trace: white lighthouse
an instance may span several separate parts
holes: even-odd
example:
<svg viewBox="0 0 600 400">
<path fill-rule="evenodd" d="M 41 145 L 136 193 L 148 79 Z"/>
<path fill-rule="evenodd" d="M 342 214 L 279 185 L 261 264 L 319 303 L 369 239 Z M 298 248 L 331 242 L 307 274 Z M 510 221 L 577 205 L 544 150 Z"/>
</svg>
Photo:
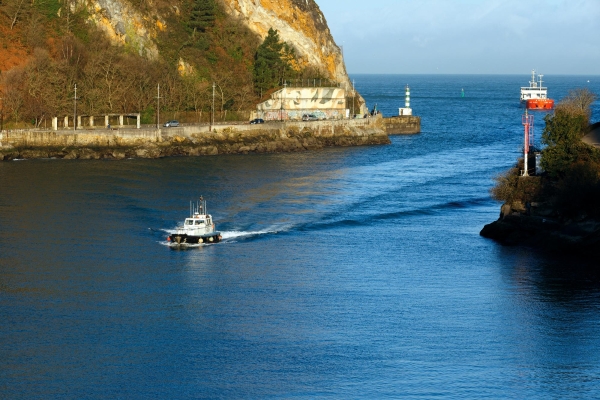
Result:
<svg viewBox="0 0 600 400">
<path fill-rule="evenodd" d="M 403 108 L 399 108 L 399 115 L 402 116 L 408 116 L 412 115 L 412 110 L 410 107 L 410 89 L 408 84 L 406 85 L 405 94 L 405 107 Z"/>
</svg>

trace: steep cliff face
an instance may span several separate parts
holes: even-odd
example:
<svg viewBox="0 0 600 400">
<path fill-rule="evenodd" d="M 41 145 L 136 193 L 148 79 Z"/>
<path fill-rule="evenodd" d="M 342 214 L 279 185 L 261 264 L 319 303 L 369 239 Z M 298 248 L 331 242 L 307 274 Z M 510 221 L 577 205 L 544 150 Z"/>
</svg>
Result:
<svg viewBox="0 0 600 400">
<path fill-rule="evenodd" d="M 142 14 L 126 2 L 119 0 L 88 0 L 87 5 L 90 20 L 97 26 L 104 31 L 113 43 L 127 46 L 131 48 L 140 55 L 152 59 L 156 59 L 158 55 L 157 47 L 154 41 L 157 35 L 157 31 L 166 27 L 158 18 Z"/>
<path fill-rule="evenodd" d="M 330 78 L 350 87 L 349 81 L 340 48 L 336 45 L 327 25 L 325 17 L 314 0 L 219 0 L 228 14 L 243 21 L 252 32 L 264 39 L 270 27 L 278 30 L 280 38 L 295 47 L 301 67 L 312 67 L 319 70 Z M 174 29 L 165 22 L 175 16 L 179 16 L 182 5 L 179 0 L 168 2 L 155 2 L 138 3 L 127 0 L 71 0 L 67 9 L 63 4 L 57 15 L 67 21 L 69 13 L 85 10 L 88 21 L 103 30 L 114 44 L 124 46 L 149 59 L 156 59 L 160 57 L 157 42 L 159 32 Z M 17 49 L 12 43 L 6 44 L 0 39 L 4 48 Z M 18 63 L 5 62 L 3 66 L 5 70 Z"/>
<path fill-rule="evenodd" d="M 327 25 L 325 17 L 314 0 L 222 0 L 226 13 L 243 20 L 250 29 L 263 39 L 270 28 L 278 30 L 281 39 L 294 46 L 304 66 L 316 67 L 331 78 L 346 85 L 350 85 L 340 48 L 336 45 Z M 89 0 L 90 17 L 97 26 L 101 27 L 115 43 L 133 47 L 139 54 L 151 58 L 156 58 L 158 54 L 154 40 L 159 30 L 169 29 L 157 13 L 153 16 L 143 14 L 123 0 Z M 178 7 L 174 6 L 169 12 L 177 12 Z"/>
<path fill-rule="evenodd" d="M 277 29 L 281 39 L 294 46 L 298 55 L 302 57 L 305 64 L 318 68 L 327 74 L 333 79 L 350 87 L 350 83 L 345 67 L 340 48 L 336 45 L 327 25 L 325 17 L 314 0 L 223 0 L 227 12 L 244 20 L 248 27 L 262 38 L 266 37 L 269 28 Z"/>
</svg>

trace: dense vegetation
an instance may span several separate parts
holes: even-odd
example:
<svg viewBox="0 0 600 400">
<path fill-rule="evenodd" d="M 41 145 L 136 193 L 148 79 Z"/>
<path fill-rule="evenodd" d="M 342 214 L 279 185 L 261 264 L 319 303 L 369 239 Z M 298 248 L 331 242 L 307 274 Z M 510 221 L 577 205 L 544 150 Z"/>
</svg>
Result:
<svg viewBox="0 0 600 400">
<path fill-rule="evenodd" d="M 492 196 L 496 199 L 511 204 L 517 202 L 544 202 L 552 206 L 562 218 L 600 217 L 600 150 L 583 142 L 582 138 L 589 132 L 590 107 L 597 97 L 586 89 L 570 91 L 568 96 L 557 105 L 554 114 L 546 116 L 542 142 L 545 146 L 542 152 L 542 166 L 545 172 L 540 176 L 522 177 L 523 159 L 519 160 L 516 166 L 497 178 L 497 184 L 492 190 Z"/>
<path fill-rule="evenodd" d="M 301 68 L 291 47 L 280 40 L 277 31 L 271 30 L 263 43 L 239 21 L 227 15 L 218 0 L 141 1 L 130 4 L 147 15 L 157 12 L 164 17 L 167 29 L 160 30 L 156 42 L 158 57 L 149 56 L 139 43 L 131 39 L 121 46 L 116 46 L 91 22 L 86 8 L 64 0 L 0 0 L 0 26 L 6 34 L 1 46 L 23 49 L 27 56 L 27 62 L 0 75 L 0 93 L 4 126 L 14 127 L 46 124 L 51 117 L 73 114 L 74 85 L 77 84 L 78 110 L 80 114 L 89 114 L 141 112 L 144 124 L 155 121 L 157 101 L 157 84 L 161 87 L 160 114 L 190 121 L 206 120 L 211 108 L 214 82 L 215 86 L 215 110 L 218 116 L 236 118 L 253 108 L 260 98 L 285 80 L 297 78 L 321 78 L 319 72 Z"/>
</svg>

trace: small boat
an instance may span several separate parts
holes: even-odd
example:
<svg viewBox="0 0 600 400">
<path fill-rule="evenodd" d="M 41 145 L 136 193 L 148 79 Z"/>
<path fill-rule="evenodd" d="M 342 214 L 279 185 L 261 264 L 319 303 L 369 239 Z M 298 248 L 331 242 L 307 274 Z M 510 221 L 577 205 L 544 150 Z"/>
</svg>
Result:
<svg viewBox="0 0 600 400">
<path fill-rule="evenodd" d="M 542 80 L 543 75 L 539 74 L 538 77 L 539 81 L 537 80 L 535 70 L 532 70 L 532 79 L 529 87 L 521 87 L 521 94 L 520 98 L 521 102 L 525 104 L 526 108 L 532 110 L 550 110 L 554 108 L 554 100 L 547 98 L 547 88 L 542 85 L 543 81 Z"/>
<path fill-rule="evenodd" d="M 221 233 L 215 230 L 215 225 L 211 215 L 207 213 L 206 202 L 202 196 L 196 203 L 190 202 L 190 217 L 185 219 L 183 226 L 178 226 L 175 233 L 168 236 L 167 239 L 171 248 L 186 248 L 191 245 L 219 243 L 222 239 Z"/>
</svg>

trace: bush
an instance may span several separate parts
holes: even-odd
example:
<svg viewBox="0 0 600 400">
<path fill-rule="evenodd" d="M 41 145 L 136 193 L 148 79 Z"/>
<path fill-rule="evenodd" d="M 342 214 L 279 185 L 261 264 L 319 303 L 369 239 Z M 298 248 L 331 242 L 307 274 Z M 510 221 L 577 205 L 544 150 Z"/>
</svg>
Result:
<svg viewBox="0 0 600 400">
<path fill-rule="evenodd" d="M 536 176 L 530 176 L 526 177 L 520 176 L 520 172 L 523 168 L 523 160 L 520 158 L 515 166 L 503 174 L 496 177 L 496 184 L 491 190 L 491 196 L 496 200 L 511 204 L 515 202 L 520 202 L 524 203 L 528 202 L 539 201 L 542 193 L 542 182 L 540 177 Z"/>
</svg>

